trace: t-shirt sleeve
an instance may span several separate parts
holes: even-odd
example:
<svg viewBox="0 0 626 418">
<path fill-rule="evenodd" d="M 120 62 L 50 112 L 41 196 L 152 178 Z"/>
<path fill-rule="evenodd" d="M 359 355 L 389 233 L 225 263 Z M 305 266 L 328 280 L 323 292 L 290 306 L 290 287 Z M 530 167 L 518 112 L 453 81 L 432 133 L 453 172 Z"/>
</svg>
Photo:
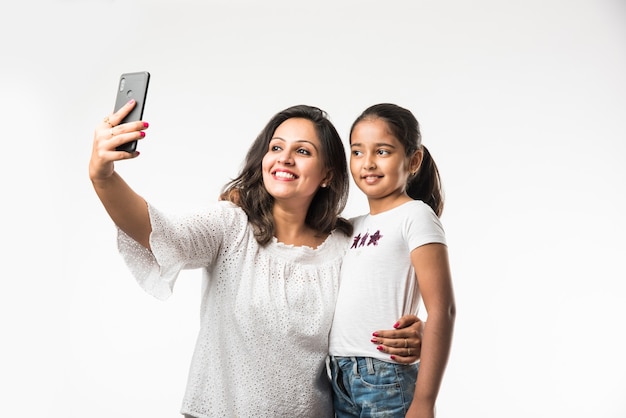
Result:
<svg viewBox="0 0 626 418">
<path fill-rule="evenodd" d="M 423 245 L 434 243 L 440 243 L 446 245 L 445 231 L 440 220 L 431 208 L 425 204 L 421 204 L 412 209 L 407 228 L 407 233 L 409 248 L 410 251 Z"/>
<path fill-rule="evenodd" d="M 171 295 L 175 283 L 181 270 L 208 267 L 212 265 L 225 239 L 231 240 L 241 238 L 241 234 L 246 227 L 246 218 L 242 211 L 227 202 L 222 202 L 209 208 L 179 216 L 166 215 L 148 203 L 148 208 L 152 230 L 150 237 L 151 251 L 139 244 L 118 228 L 118 249 L 127 266 L 139 284 L 146 292 L 163 301 Z"/>
</svg>

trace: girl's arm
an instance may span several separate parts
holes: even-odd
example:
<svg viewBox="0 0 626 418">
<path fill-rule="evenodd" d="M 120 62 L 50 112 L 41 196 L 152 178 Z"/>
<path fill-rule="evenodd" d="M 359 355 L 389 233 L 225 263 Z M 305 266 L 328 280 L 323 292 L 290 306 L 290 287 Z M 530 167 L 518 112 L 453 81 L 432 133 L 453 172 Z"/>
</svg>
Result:
<svg viewBox="0 0 626 418">
<path fill-rule="evenodd" d="M 433 243 L 418 247 L 411 252 L 411 258 L 416 274 L 420 290 L 428 316 L 425 327 L 422 344 L 420 366 L 413 400 L 406 416 L 408 417 L 433 418 L 436 401 L 450 352 L 456 311 L 455 303 L 446 245 Z"/>
<path fill-rule="evenodd" d="M 143 198 L 134 192 L 114 169 L 114 161 L 134 158 L 138 156 L 138 152 L 129 153 L 124 151 L 116 151 L 115 147 L 132 140 L 140 140 L 145 136 L 144 131 L 149 125 L 141 121 L 118 125 L 121 120 L 130 112 L 135 105 L 136 101 L 132 100 L 115 113 L 111 115 L 98 125 L 95 131 L 91 158 L 89 164 L 89 176 L 95 191 L 114 223 L 129 236 L 145 247 L 149 249 L 149 239 L 151 231 L 151 226 L 147 206 Z"/>
</svg>

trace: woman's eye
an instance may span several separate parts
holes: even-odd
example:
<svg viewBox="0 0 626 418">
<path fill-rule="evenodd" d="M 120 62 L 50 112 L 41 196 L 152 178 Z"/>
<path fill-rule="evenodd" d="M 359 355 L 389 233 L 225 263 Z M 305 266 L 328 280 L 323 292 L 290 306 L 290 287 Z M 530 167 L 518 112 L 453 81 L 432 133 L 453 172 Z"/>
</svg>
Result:
<svg viewBox="0 0 626 418">
<path fill-rule="evenodd" d="M 272 145 L 271 147 L 270 145 L 270 150 L 273 151 L 280 151 L 282 148 L 280 146 L 276 145 Z"/>
<path fill-rule="evenodd" d="M 298 153 L 304 155 L 311 155 L 311 153 L 306 149 L 301 148 L 297 150 Z"/>
</svg>

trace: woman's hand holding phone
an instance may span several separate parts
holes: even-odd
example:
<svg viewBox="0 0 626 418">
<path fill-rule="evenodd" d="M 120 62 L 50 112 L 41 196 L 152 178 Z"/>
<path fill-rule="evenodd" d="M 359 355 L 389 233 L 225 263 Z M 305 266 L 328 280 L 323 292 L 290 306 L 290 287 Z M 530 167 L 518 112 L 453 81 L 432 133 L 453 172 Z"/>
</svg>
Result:
<svg viewBox="0 0 626 418">
<path fill-rule="evenodd" d="M 116 112 L 108 116 L 95 129 L 92 153 L 89 166 L 89 175 L 92 182 L 96 182 L 100 180 L 105 180 L 113 174 L 115 161 L 134 158 L 140 155 L 138 151 L 129 152 L 117 150 L 122 145 L 134 141 L 140 140 L 144 138 L 145 134 L 144 130 L 148 128 L 148 123 L 143 121 L 136 121 L 119 124 L 133 109 L 136 105 L 136 101 L 132 98 Z"/>
</svg>

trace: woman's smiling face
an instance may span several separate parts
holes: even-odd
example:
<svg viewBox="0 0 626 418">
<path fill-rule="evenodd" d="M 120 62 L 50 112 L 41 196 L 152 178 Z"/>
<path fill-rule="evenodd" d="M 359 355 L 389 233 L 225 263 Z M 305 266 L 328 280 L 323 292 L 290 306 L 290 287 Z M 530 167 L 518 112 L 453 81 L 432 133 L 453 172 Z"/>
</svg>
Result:
<svg viewBox="0 0 626 418">
<path fill-rule="evenodd" d="M 285 121 L 277 127 L 272 138 L 269 143 L 267 152 L 263 158 L 262 165 L 264 184 L 269 194 L 278 200 L 285 199 L 304 199 L 307 203 L 307 207 L 320 186 L 325 180 L 328 175 L 328 171 L 324 166 L 324 160 L 321 154 L 322 150 L 320 141 L 318 137 L 313 122 L 303 118 L 292 118 Z"/>
</svg>

